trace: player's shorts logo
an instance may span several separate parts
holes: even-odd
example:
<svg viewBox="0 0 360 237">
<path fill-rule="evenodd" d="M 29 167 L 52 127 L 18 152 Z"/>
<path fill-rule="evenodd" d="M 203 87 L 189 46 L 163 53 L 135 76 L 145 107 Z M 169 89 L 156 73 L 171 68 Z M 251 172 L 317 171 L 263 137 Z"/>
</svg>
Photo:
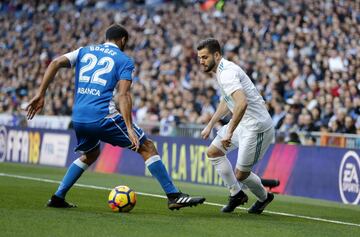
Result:
<svg viewBox="0 0 360 237">
<path fill-rule="evenodd" d="M 6 150 L 7 139 L 7 131 L 5 127 L 4 126 L 0 126 L 0 162 L 6 161 L 5 160 L 7 149 Z"/>
<path fill-rule="evenodd" d="M 360 170 L 360 162 L 359 155 L 354 151 L 348 151 L 344 156 L 341 162 L 339 173 L 339 189 L 342 201 L 347 204 L 355 204 L 355 205 L 359 204 L 360 198 L 360 184 L 359 180 Z"/>
</svg>

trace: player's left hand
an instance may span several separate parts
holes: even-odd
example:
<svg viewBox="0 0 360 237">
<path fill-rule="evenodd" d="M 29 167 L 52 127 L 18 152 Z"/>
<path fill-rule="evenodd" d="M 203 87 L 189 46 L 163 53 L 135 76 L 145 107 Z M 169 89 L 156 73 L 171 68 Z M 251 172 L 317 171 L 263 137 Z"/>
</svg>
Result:
<svg viewBox="0 0 360 237">
<path fill-rule="evenodd" d="M 27 111 L 27 119 L 30 120 L 34 117 L 36 113 L 42 110 L 44 106 L 45 96 L 40 94 L 38 94 L 30 101 L 25 110 Z"/>
<path fill-rule="evenodd" d="M 132 143 L 130 149 L 136 152 L 138 151 L 140 144 L 139 139 L 135 133 L 136 132 L 132 129 L 128 129 L 128 135 L 131 142 Z"/>
<path fill-rule="evenodd" d="M 201 131 L 201 136 L 203 139 L 207 139 L 209 136 L 211 132 L 212 128 L 212 126 L 208 125 Z"/>
<path fill-rule="evenodd" d="M 233 134 L 227 133 L 226 134 L 221 140 L 221 142 L 225 150 L 231 146 L 231 139 Z"/>
</svg>

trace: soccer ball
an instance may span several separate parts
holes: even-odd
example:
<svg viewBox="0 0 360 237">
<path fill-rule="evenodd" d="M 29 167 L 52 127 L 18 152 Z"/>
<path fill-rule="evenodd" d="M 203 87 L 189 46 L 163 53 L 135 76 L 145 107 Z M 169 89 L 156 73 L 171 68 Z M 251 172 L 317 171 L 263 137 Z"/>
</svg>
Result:
<svg viewBox="0 0 360 237">
<path fill-rule="evenodd" d="M 136 203 L 136 195 L 134 191 L 128 187 L 123 185 L 124 186 L 118 186 L 111 190 L 111 191 L 108 198 L 108 204 L 111 209 L 115 212 L 127 212 L 131 211 L 134 207 Z"/>
</svg>

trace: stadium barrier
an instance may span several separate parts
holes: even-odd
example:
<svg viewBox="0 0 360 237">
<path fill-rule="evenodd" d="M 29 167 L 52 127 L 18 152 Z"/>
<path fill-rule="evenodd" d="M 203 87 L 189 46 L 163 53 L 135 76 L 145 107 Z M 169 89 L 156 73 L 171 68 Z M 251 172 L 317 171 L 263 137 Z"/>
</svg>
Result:
<svg viewBox="0 0 360 237">
<path fill-rule="evenodd" d="M 23 114 L 23 116 L 7 114 L 0 114 L 0 125 L 28 127 L 35 128 L 46 128 L 66 130 L 71 127 L 71 116 L 52 116 L 40 115 L 36 116 L 28 122 Z M 360 135 L 352 134 L 336 133 L 308 132 L 299 132 L 298 134 L 302 144 L 306 144 L 306 139 L 310 137 L 315 139 L 315 144 L 319 146 L 342 147 L 353 149 L 360 149 Z M 156 121 L 154 122 L 144 122 L 137 124 L 148 134 L 155 134 L 165 136 L 190 137 L 195 138 L 200 138 L 200 134 L 205 126 L 200 124 L 180 124 L 175 126 L 168 124 L 162 124 Z M 214 138 L 217 132 L 213 130 L 209 137 Z"/>
<path fill-rule="evenodd" d="M 76 158 L 77 154 L 73 152 L 73 149 L 76 145 L 76 138 L 73 130 L 57 130 L 49 129 L 27 128 L 16 127 L 0 126 L 0 163 L 5 161 L 31 164 L 48 165 L 52 166 L 65 167 L 71 164 Z"/>
<path fill-rule="evenodd" d="M 254 171 L 263 178 L 280 179 L 280 186 L 271 190 L 276 193 L 291 195 L 322 199 L 357 205 L 360 205 L 360 184 L 359 180 L 360 170 L 360 150 L 356 149 L 275 144 L 270 147 L 261 161 L 255 166 Z M 0 162 L 14 162 L 67 167 L 79 156 L 73 151 L 76 144 L 76 138 L 73 130 L 56 130 L 0 126 Z M 185 137 L 172 137 L 150 136 L 155 142 L 163 161 L 171 176 L 174 180 L 211 185 L 223 185 L 223 181 L 217 174 L 210 162 L 206 157 L 206 149 L 211 141 Z M 107 144 L 102 144 L 100 157 L 91 168 L 95 172 L 116 173 L 141 176 L 152 176 L 147 170 L 141 157 L 136 153 L 129 150 Z M 236 162 L 237 152 L 235 151 L 227 156 L 234 167 Z"/>
</svg>

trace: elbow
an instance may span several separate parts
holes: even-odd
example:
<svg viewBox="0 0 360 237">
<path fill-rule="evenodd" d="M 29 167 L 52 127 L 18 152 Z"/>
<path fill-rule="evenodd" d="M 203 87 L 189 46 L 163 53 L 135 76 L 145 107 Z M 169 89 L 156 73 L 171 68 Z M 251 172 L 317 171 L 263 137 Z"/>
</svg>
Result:
<svg viewBox="0 0 360 237">
<path fill-rule="evenodd" d="M 61 67 L 61 63 L 59 59 L 60 58 L 56 58 L 50 62 L 49 67 L 55 68 L 58 69 Z"/>
<path fill-rule="evenodd" d="M 50 65 L 49 66 L 54 68 L 57 69 L 64 67 L 71 67 L 70 61 L 65 57 L 63 56 L 59 56 L 61 57 L 58 57 L 51 61 Z"/>
</svg>

